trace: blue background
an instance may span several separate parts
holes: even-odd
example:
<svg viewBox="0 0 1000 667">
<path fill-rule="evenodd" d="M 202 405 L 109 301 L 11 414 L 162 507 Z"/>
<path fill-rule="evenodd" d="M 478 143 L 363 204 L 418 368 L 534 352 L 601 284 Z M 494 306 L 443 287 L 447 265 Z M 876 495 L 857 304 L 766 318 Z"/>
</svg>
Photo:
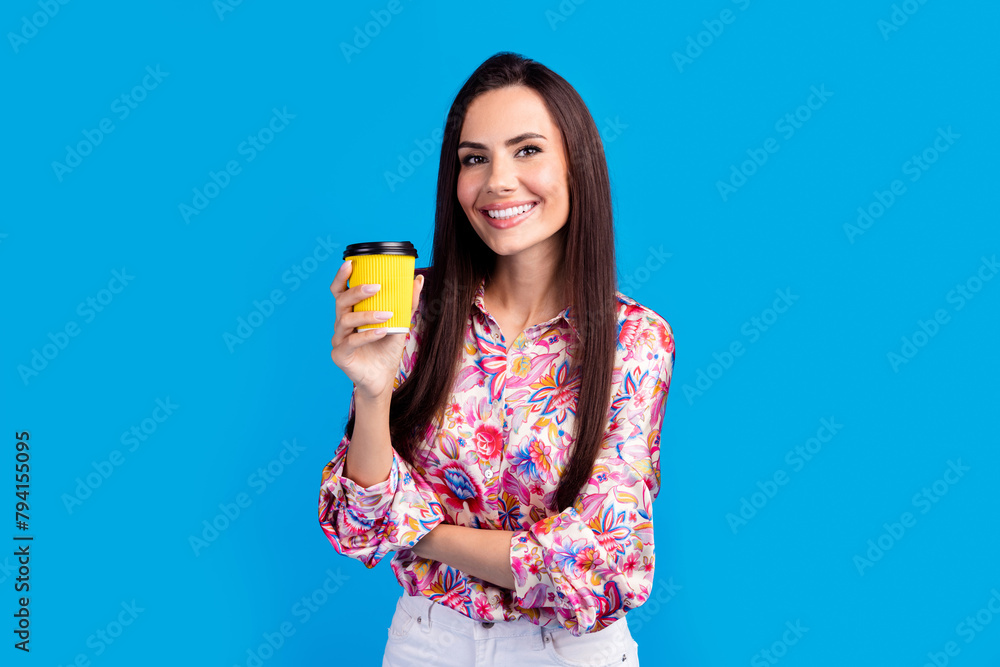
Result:
<svg viewBox="0 0 1000 667">
<path fill-rule="evenodd" d="M 69 665 L 81 654 L 94 665 L 247 665 L 268 634 L 294 629 L 265 665 L 379 664 L 399 587 L 386 560 L 373 570 L 336 555 L 317 524 L 318 482 L 346 421 L 351 383 L 329 359 L 335 305 L 329 289 L 344 244 L 372 238 L 412 240 L 425 266 L 431 249 L 439 129 L 461 83 L 488 55 L 509 49 L 544 62 L 578 88 L 603 133 L 614 191 L 621 290 L 667 318 L 676 332 L 677 358 L 662 436 L 662 488 L 655 506 L 657 560 L 653 600 L 628 615 L 643 665 L 764 665 L 773 650 L 783 665 L 924 665 L 951 640 L 960 651 L 946 660 L 961 667 L 1000 665 L 1000 615 L 971 635 L 959 625 L 1000 591 L 996 335 L 1000 280 L 975 281 L 1000 249 L 996 205 L 997 5 L 911 0 L 892 28 L 892 2 L 811 3 L 708 0 L 635 6 L 599 1 L 488 4 L 403 2 L 395 15 L 385 2 L 244 2 L 225 10 L 212 3 L 52 3 L 12 0 L 1 11 L 5 133 L 0 259 L 5 295 L 2 378 L 4 543 L 12 543 L 14 431 L 31 433 L 31 654 L 11 648 L 15 601 L 12 547 L 0 550 L 3 664 Z M 862 234 L 844 231 L 897 178 L 906 189 Z M 816 436 L 824 418 L 843 427 L 799 470 L 785 454 Z M 104 120 L 114 127 L 70 172 L 52 168 Z M 905 166 L 950 128 L 957 137 L 914 182 Z M 939 309 L 948 317 L 905 364 L 889 361 Z M 231 160 L 238 170 L 196 216 L 181 212 Z M 242 343 L 225 340 L 276 289 L 283 298 Z M 276 109 L 295 116 L 252 159 L 243 142 L 269 125 Z M 65 500 L 117 450 L 120 464 L 77 504 Z M 142 84 L 148 68 L 161 71 L 126 118 L 117 99 Z M 134 601 L 134 619 L 110 645 L 97 638 L 123 612 Z M 214 520 L 228 526 L 198 550 L 189 541 Z M 131 452 L 120 438 L 145 420 L 149 435 Z M 769 312 L 780 289 L 797 297 L 783 314 Z M 366 42 L 356 34 L 375 18 L 392 18 Z M 744 498 L 759 505 L 745 524 L 732 523 Z M 122 270 L 134 277 L 116 294 L 102 292 Z M 178 406 L 161 424 L 153 420 L 158 399 Z M 885 532 L 907 512 L 914 518 L 899 538 Z M 231 522 L 217 517 L 240 498 L 249 502 Z M 869 566 L 857 564 L 880 538 L 885 548 Z M 803 120 L 791 135 L 778 121 L 797 111 Z M 980 289 L 958 309 L 956 285 Z M 743 165 L 772 138 L 766 163 Z M 110 297 L 102 312 L 88 313 L 85 300 Z M 942 483 L 950 460 L 969 470 Z M 41 371 L 22 373 L 49 343 Z M 790 646 L 786 623 L 809 629 Z M 287 441 L 302 449 L 275 465 Z M 938 502 L 913 502 L 926 486 Z M 281 470 L 265 484 L 255 471 Z M 59 339 L 70 322 L 79 335 Z"/>
</svg>

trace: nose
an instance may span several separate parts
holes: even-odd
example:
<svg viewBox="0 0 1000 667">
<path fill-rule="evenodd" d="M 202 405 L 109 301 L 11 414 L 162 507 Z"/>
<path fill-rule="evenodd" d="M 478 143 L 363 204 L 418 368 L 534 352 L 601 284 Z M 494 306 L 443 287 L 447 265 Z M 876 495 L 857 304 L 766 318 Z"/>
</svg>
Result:
<svg viewBox="0 0 1000 667">
<path fill-rule="evenodd" d="M 515 170 L 511 160 L 504 157 L 498 157 L 491 161 L 491 167 L 489 177 L 486 184 L 487 192 L 492 193 L 500 193 L 509 192 L 515 190 L 517 186 L 517 179 Z"/>
</svg>

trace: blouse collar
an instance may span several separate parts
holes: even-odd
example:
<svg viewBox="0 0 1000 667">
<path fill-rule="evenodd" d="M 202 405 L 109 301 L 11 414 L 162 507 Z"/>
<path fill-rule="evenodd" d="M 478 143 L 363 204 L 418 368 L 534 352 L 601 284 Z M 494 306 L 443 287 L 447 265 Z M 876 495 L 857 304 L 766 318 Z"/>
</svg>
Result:
<svg viewBox="0 0 1000 667">
<path fill-rule="evenodd" d="M 560 321 L 566 322 L 574 333 L 579 339 L 579 333 L 576 318 L 572 313 L 572 306 L 568 306 L 559 313 L 559 314 L 547 321 L 534 326 L 539 326 L 542 324 L 555 324 Z M 485 286 L 485 276 L 480 282 L 477 288 L 474 299 L 474 305 L 480 310 L 483 315 L 489 319 L 493 319 L 486 307 L 484 302 Z"/>
</svg>

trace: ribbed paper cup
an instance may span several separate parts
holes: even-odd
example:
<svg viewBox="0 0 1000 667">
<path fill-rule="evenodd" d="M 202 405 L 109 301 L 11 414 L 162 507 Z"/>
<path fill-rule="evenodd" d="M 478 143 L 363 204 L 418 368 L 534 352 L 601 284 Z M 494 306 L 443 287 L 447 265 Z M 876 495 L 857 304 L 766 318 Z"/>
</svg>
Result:
<svg viewBox="0 0 1000 667">
<path fill-rule="evenodd" d="M 349 281 L 349 287 L 361 284 L 378 284 L 382 287 L 377 293 L 355 304 L 353 311 L 393 311 L 393 316 L 385 322 L 357 326 L 358 332 L 376 328 L 386 328 L 387 333 L 407 333 L 410 329 L 413 285 L 415 273 L 416 248 L 409 242 L 367 242 L 347 245 L 343 259 L 352 261 L 353 269 Z"/>
</svg>

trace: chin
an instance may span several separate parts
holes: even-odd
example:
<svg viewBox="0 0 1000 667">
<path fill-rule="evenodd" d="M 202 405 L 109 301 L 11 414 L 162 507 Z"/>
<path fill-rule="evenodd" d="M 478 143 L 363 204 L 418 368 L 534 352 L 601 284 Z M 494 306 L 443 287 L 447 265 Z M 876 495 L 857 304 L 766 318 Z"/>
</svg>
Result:
<svg viewBox="0 0 1000 667">
<path fill-rule="evenodd" d="M 524 249 L 517 246 L 513 246 L 509 244 L 487 244 L 497 256 L 508 256 L 517 254 L 520 251 Z"/>
<path fill-rule="evenodd" d="M 495 253 L 499 256 L 512 256 L 528 250 L 547 239 L 522 240 L 515 240 L 511 239 L 504 242 L 494 243 L 488 244 Z"/>
</svg>

